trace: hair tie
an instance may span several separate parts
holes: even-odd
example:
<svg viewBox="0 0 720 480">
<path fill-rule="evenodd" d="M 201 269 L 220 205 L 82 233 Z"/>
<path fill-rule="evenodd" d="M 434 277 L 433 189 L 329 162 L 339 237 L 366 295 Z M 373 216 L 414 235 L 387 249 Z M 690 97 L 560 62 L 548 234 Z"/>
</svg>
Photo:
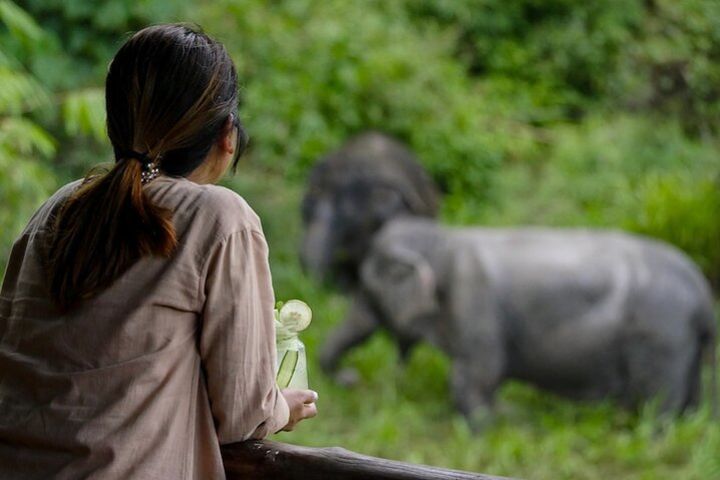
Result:
<svg viewBox="0 0 720 480">
<path fill-rule="evenodd" d="M 141 180 L 141 184 L 145 184 L 156 178 L 159 174 L 159 169 L 154 160 L 150 158 L 147 152 L 139 152 L 132 150 L 120 152 L 119 158 L 128 159 L 134 159 L 139 161 L 142 165 Z"/>
<path fill-rule="evenodd" d="M 138 160 L 143 164 L 153 162 L 150 158 L 147 153 L 138 152 L 134 150 L 129 150 L 125 151 L 120 151 L 117 158 L 124 159 L 134 159 Z"/>
</svg>

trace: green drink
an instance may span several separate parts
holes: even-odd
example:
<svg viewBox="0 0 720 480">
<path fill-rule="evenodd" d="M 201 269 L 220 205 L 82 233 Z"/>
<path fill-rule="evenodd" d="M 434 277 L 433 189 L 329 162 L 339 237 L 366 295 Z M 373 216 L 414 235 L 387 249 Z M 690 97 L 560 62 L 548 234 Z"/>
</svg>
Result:
<svg viewBox="0 0 720 480">
<path fill-rule="evenodd" d="M 311 323 L 312 313 L 308 305 L 298 300 L 290 300 L 275 310 L 276 339 L 277 343 L 278 369 L 276 377 L 277 383 L 280 388 L 287 388 L 308 389 L 307 363 L 305 347 L 298 335 L 300 331 L 304 330 Z"/>
</svg>

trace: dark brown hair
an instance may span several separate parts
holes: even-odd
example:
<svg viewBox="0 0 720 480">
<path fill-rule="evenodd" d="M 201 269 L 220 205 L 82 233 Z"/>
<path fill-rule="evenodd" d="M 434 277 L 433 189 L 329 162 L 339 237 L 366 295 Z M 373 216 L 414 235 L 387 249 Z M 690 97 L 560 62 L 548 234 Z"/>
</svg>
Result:
<svg viewBox="0 0 720 480">
<path fill-rule="evenodd" d="M 239 136 L 233 168 L 246 142 L 246 136 L 237 118 L 238 86 L 236 70 L 225 48 L 197 28 L 179 24 L 151 26 L 134 34 L 119 50 L 110 65 L 106 81 L 107 130 L 115 155 L 115 164 L 109 172 L 100 175 L 91 173 L 60 209 L 52 225 L 47 249 L 47 265 L 51 297 L 61 309 L 65 310 L 105 289 L 140 258 L 147 255 L 170 256 L 175 249 L 177 241 L 172 221 L 172 212 L 153 204 L 143 190 L 141 175 L 150 160 L 165 174 L 172 176 L 187 176 L 201 164 L 231 118 Z"/>
</svg>

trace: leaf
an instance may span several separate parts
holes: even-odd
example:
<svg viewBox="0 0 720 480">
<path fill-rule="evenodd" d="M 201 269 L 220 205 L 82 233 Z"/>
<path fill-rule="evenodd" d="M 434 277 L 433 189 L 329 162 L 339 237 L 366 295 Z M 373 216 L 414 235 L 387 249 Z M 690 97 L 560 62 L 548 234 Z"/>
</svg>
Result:
<svg viewBox="0 0 720 480">
<path fill-rule="evenodd" d="M 13 59 L 0 49 L 0 67 L 8 67 L 14 63 L 14 59 Z"/>
<path fill-rule="evenodd" d="M 30 157 L 38 154 L 43 157 L 48 158 L 52 157 L 56 150 L 56 142 L 52 136 L 38 125 L 31 121 L 21 117 L 9 117 L 0 120 L 0 149 L 10 152 L 11 154 Z"/>
<path fill-rule="evenodd" d="M 0 0 L 0 21 L 6 25 L 11 34 L 27 45 L 30 46 L 38 43 L 43 39 L 45 35 L 42 29 L 29 14 L 12 2 L 8 0 Z"/>
<path fill-rule="evenodd" d="M 0 115 L 5 114 L 17 114 L 37 108 L 49 102 L 49 98 L 44 88 L 31 76 L 23 72 L 13 70 L 0 66 L 0 96 Z"/>
<path fill-rule="evenodd" d="M 32 213 L 57 185 L 53 172 L 43 162 L 35 161 L 30 157 L 21 156 L 9 146 L 4 144 L 5 125 L 3 121 L 0 125 L 0 206 L 0 264 L 3 265 L 8 253 L 8 249 L 16 235 L 20 232 Z"/>
<path fill-rule="evenodd" d="M 66 95 L 62 103 L 62 116 L 66 131 L 72 135 L 83 134 L 90 135 L 98 141 L 102 141 L 106 139 L 105 119 L 105 103 L 104 92 L 102 88 L 90 88 L 71 92 Z"/>
</svg>

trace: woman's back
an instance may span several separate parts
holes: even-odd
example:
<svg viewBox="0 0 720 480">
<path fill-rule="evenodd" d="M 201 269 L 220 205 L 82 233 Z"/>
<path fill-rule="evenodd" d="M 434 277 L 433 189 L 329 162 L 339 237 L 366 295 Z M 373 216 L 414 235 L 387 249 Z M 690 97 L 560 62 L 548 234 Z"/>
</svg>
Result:
<svg viewBox="0 0 720 480">
<path fill-rule="evenodd" d="M 51 300 L 44 262 L 48 229 L 54 213 L 79 182 L 64 187 L 37 212 L 13 248 L 0 297 L 0 478 L 224 478 L 218 444 L 266 435 L 282 428 L 288 421 L 288 407 L 273 382 L 274 337 L 272 320 L 273 296 L 267 261 L 267 249 L 258 217 L 239 195 L 221 187 L 196 184 L 184 178 L 160 177 L 143 187 L 152 202 L 171 211 L 178 244 L 171 257 L 147 256 L 138 260 L 105 290 L 64 314 Z"/>
</svg>

